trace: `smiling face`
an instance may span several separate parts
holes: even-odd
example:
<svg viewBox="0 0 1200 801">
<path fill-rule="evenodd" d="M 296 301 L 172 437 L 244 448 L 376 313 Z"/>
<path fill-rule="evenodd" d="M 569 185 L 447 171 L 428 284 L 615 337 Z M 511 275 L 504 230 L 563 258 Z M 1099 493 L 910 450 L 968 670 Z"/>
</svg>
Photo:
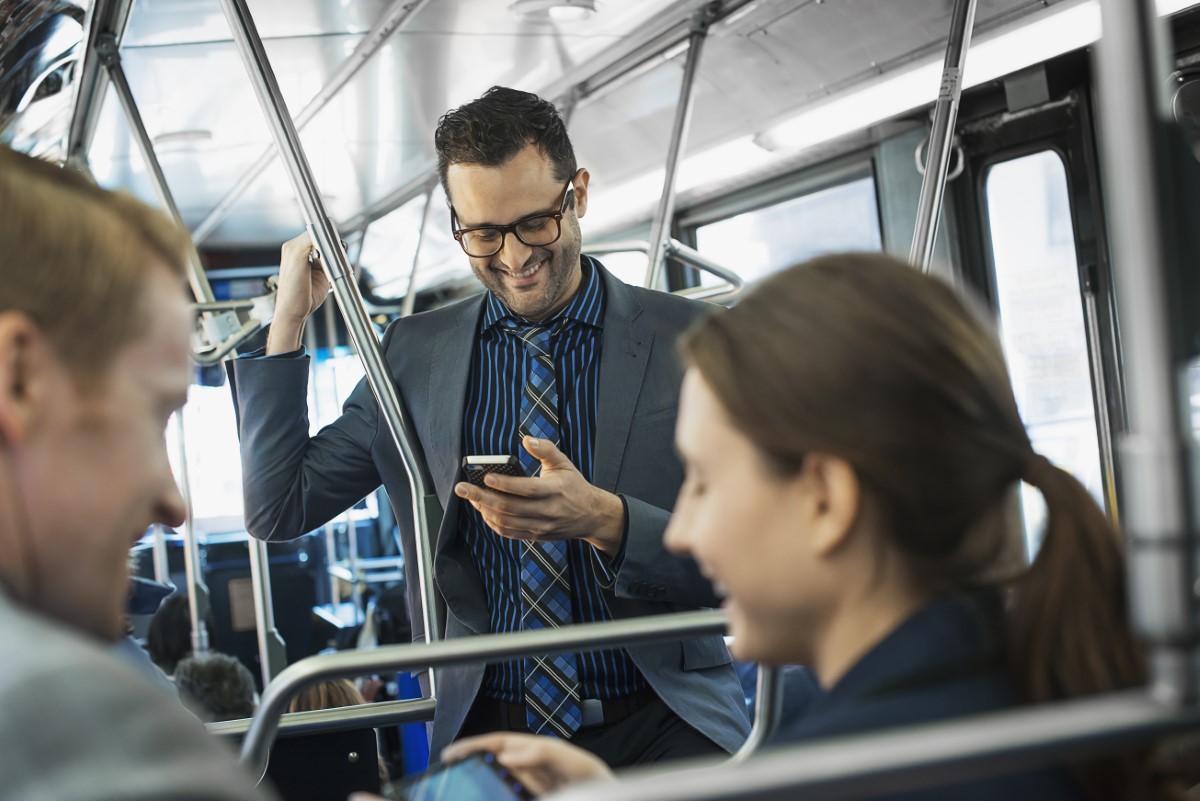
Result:
<svg viewBox="0 0 1200 801">
<path fill-rule="evenodd" d="M 586 212 L 588 175 L 587 170 L 579 170 L 572 181 L 574 200 L 562 217 L 560 238 L 549 246 L 529 247 L 511 233 L 504 237 L 504 248 L 492 257 L 469 257 L 473 272 L 482 284 L 515 313 L 531 321 L 543 321 L 566 306 L 581 284 L 582 276 L 580 260 L 581 236 L 578 221 Z M 564 182 L 555 176 L 552 162 L 534 145 L 529 145 L 505 164 L 495 167 L 454 163 L 447 169 L 447 185 L 459 228 L 509 224 L 533 215 L 555 213 L 563 194 Z"/>
<path fill-rule="evenodd" d="M 738 659 L 776 664 L 806 662 L 811 655 L 812 624 L 824 614 L 824 599 L 836 596 L 832 575 L 822 567 L 821 496 L 806 468 L 794 476 L 781 476 L 774 472 L 754 444 L 734 426 L 725 409 L 700 373 L 693 367 L 685 373 L 675 439 L 687 473 L 665 538 L 669 549 L 692 556 L 722 595 L 734 641 L 732 649 Z"/>
<path fill-rule="evenodd" d="M 11 510 L 0 517 L 0 570 L 14 595 L 23 603 L 65 623 L 103 639 L 117 639 L 128 590 L 127 560 L 129 548 L 152 523 L 181 524 L 186 510 L 170 470 L 165 439 L 167 419 L 185 401 L 191 373 L 189 356 L 190 316 L 179 281 L 164 268 L 147 269 L 140 302 L 130 311 L 145 320 L 143 332 L 119 348 L 111 366 L 94 386 L 81 385 L 33 324 L 17 313 L 0 314 L 0 447 L 0 494 Z"/>
</svg>

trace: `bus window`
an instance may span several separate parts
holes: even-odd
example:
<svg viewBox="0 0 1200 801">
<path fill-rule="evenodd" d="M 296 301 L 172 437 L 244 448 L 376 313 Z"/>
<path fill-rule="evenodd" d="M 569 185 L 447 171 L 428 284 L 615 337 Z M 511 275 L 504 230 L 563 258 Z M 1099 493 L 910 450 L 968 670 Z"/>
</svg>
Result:
<svg viewBox="0 0 1200 801">
<path fill-rule="evenodd" d="M 228 386 L 215 387 L 192 385 L 189 389 L 187 402 L 181 412 L 171 416 L 166 433 L 167 450 L 176 479 L 181 476 L 178 427 L 180 414 L 183 418 L 193 522 L 206 531 L 230 531 L 242 529 L 244 513 L 239 443 L 231 394 Z"/>
<path fill-rule="evenodd" d="M 697 249 L 707 257 L 737 271 L 747 282 L 824 253 L 851 250 L 882 250 L 882 243 L 874 179 L 866 177 L 700 226 L 696 230 Z M 715 286 L 722 283 L 721 278 L 702 272 L 701 286 Z"/>
<path fill-rule="evenodd" d="M 426 219 L 415 286 L 416 292 L 434 288 L 445 283 L 467 280 L 471 277 L 470 266 L 450 231 L 449 214 L 444 192 L 439 184 L 428 202 L 432 203 L 428 216 L 423 214 L 427 196 L 420 194 L 367 227 L 359 260 L 369 286 L 374 294 L 382 299 L 399 301 L 408 291 L 418 239 L 417 233 L 424 215 Z"/>
<path fill-rule="evenodd" d="M 996 164 L 986 173 L 985 192 L 1001 335 L 1019 407 L 1035 450 L 1075 475 L 1104 506 L 1096 415 L 1090 378 L 1090 366 L 1065 168 L 1057 152 L 1045 150 Z M 1045 517 L 1044 501 L 1034 488 L 1022 484 L 1021 501 L 1028 552 L 1031 558 L 1039 546 Z"/>
</svg>

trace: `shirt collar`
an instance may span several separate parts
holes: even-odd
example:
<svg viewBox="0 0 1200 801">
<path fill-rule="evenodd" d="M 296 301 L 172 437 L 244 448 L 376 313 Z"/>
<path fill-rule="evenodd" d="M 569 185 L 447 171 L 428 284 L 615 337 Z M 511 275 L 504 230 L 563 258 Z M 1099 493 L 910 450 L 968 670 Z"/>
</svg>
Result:
<svg viewBox="0 0 1200 801">
<path fill-rule="evenodd" d="M 581 255 L 581 264 L 583 273 L 581 285 L 566 307 L 558 312 L 547 324 L 559 319 L 564 319 L 602 329 L 605 300 L 605 291 L 598 264 L 593 258 Z M 490 290 L 486 295 L 481 331 L 488 332 L 496 325 L 506 320 L 514 320 L 521 323 L 528 322 L 504 306 L 506 305 Z"/>
</svg>

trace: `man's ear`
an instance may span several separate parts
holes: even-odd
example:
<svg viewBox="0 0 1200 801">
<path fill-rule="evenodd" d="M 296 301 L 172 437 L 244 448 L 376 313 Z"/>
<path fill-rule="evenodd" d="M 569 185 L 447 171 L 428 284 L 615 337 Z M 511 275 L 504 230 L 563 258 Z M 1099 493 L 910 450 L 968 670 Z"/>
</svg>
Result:
<svg viewBox="0 0 1200 801">
<path fill-rule="evenodd" d="M 586 168 L 580 168 L 577 172 L 573 180 L 575 195 L 575 200 L 576 216 L 581 219 L 586 213 L 588 198 L 588 186 L 590 179 L 590 174 Z"/>
<path fill-rule="evenodd" d="M 811 494 L 810 519 L 812 535 L 811 541 L 817 555 L 826 556 L 834 552 L 847 540 L 859 517 L 861 496 L 861 487 L 856 473 L 849 463 L 840 458 L 818 453 L 806 454 L 802 474 Z"/>
<path fill-rule="evenodd" d="M 47 390 L 45 385 L 48 360 L 55 358 L 50 352 L 44 335 L 28 316 L 19 312 L 9 311 L 0 313 L 0 441 L 11 444 L 20 444 L 26 440 L 36 420 L 37 413 Z"/>
</svg>

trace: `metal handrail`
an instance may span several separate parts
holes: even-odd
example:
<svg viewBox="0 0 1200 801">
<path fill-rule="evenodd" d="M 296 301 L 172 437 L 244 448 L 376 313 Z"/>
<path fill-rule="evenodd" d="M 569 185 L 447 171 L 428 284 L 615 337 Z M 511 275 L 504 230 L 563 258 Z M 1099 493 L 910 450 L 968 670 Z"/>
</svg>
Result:
<svg viewBox="0 0 1200 801">
<path fill-rule="evenodd" d="M 705 293 L 722 293 L 722 297 L 733 297 L 744 287 L 745 281 L 737 272 L 710 259 L 694 249 L 673 238 L 668 238 L 664 245 L 664 251 L 667 256 L 697 269 L 714 275 L 730 284 L 733 291 L 726 294 L 724 288 L 702 288 Z M 633 251 L 649 254 L 651 247 L 648 242 L 640 240 L 619 240 L 584 245 L 581 252 L 588 255 L 598 256 L 607 254 Z M 692 297 L 698 293 L 691 291 L 702 289 L 693 287 L 673 293 Z"/>
<path fill-rule="evenodd" d="M 754 722 L 749 738 L 734 755 L 732 761 L 736 763 L 743 762 L 760 750 L 774 735 L 781 721 L 783 698 L 783 673 L 782 668 L 775 666 L 760 665 L 758 669 L 755 714 Z"/>
<path fill-rule="evenodd" d="M 954 133 L 961 93 L 963 73 L 973 31 L 977 0 L 956 0 L 952 15 L 938 99 L 935 104 L 930 136 L 930 147 L 918 202 L 916 223 L 910 251 L 910 262 L 925 272 L 929 271 L 948 174 Z"/>
<path fill-rule="evenodd" d="M 1186 360 L 1173 329 L 1178 311 L 1168 280 L 1173 262 L 1183 258 L 1184 231 L 1172 229 L 1192 222 L 1177 220 L 1175 175 L 1169 173 L 1172 156 L 1165 134 L 1170 118 L 1165 96 L 1167 56 L 1163 26 L 1152 1 L 1102 0 L 1102 36 L 1097 53 L 1098 105 L 1105 186 L 1116 188 L 1107 195 L 1113 257 L 1114 286 L 1120 323 L 1129 429 L 1119 438 L 1123 519 L 1129 550 L 1130 596 L 1134 625 L 1152 646 L 1151 669 L 1154 683 L 1180 700 L 1195 704 L 1199 690 L 1196 672 L 1195 543 L 1194 497 L 1189 499 L 1189 457 L 1194 445 L 1180 400 L 1183 396 L 1178 385 Z M 1176 275 L 1186 274 L 1191 264 L 1176 265 Z"/>
<path fill-rule="evenodd" d="M 428 469 L 414 444 L 416 440 L 365 307 L 339 234 L 329 215 L 282 94 L 246 0 L 221 0 L 221 5 L 246 70 L 303 214 L 311 237 L 321 256 L 321 263 L 346 324 L 348 334 L 363 364 L 365 376 L 408 475 L 416 543 L 415 566 L 426 641 L 432 642 L 442 638 L 442 611 L 433 577 L 432 543 L 441 519 L 441 505 L 432 491 Z M 433 690 L 436 678 L 431 671 L 430 686 Z"/>
<path fill-rule="evenodd" d="M 688 137 L 695 103 L 695 87 L 700 61 L 710 25 L 719 8 L 720 3 L 712 3 L 694 13 L 688 40 L 689 43 L 669 142 L 662 189 L 656 211 L 652 221 L 648 264 L 644 285 L 653 290 L 660 280 L 666 245 L 674 215 L 678 169 Z"/>
<path fill-rule="evenodd" d="M 696 611 L 590 624 L 576 625 L 565 628 L 483 635 L 441 641 L 429 644 L 400 645 L 310 657 L 287 667 L 266 688 L 242 745 L 241 761 L 254 775 L 261 775 L 272 743 L 278 731 L 282 714 L 292 698 L 303 688 L 316 681 L 396 670 L 429 669 L 477 661 L 492 662 L 525 655 L 564 652 L 587 652 L 642 643 L 680 639 L 725 633 L 726 617 L 721 611 Z"/>
<path fill-rule="evenodd" d="M 1086 754 L 1129 747 L 1200 726 L 1200 711 L 1165 704 L 1144 690 L 966 718 L 947 723 L 902 728 L 883 733 L 833 738 L 777 749 L 742 764 L 708 763 L 699 769 L 658 771 L 622 782 L 619 795 L 622 801 L 743 801 L 802 797 L 807 801 L 858 799 L 1059 764 Z M 611 787 L 582 787 L 551 796 L 556 801 L 609 801 L 613 796 Z"/>
<path fill-rule="evenodd" d="M 412 699 L 372 703 L 321 710 L 287 713 L 282 715 L 277 729 L 277 737 L 304 734 L 312 734 L 368 727 L 376 727 L 415 722 L 427 722 L 432 720 L 436 706 L 435 699 Z M 252 723 L 253 717 L 205 724 L 208 732 L 215 736 L 240 736 L 246 734 Z"/>
</svg>

